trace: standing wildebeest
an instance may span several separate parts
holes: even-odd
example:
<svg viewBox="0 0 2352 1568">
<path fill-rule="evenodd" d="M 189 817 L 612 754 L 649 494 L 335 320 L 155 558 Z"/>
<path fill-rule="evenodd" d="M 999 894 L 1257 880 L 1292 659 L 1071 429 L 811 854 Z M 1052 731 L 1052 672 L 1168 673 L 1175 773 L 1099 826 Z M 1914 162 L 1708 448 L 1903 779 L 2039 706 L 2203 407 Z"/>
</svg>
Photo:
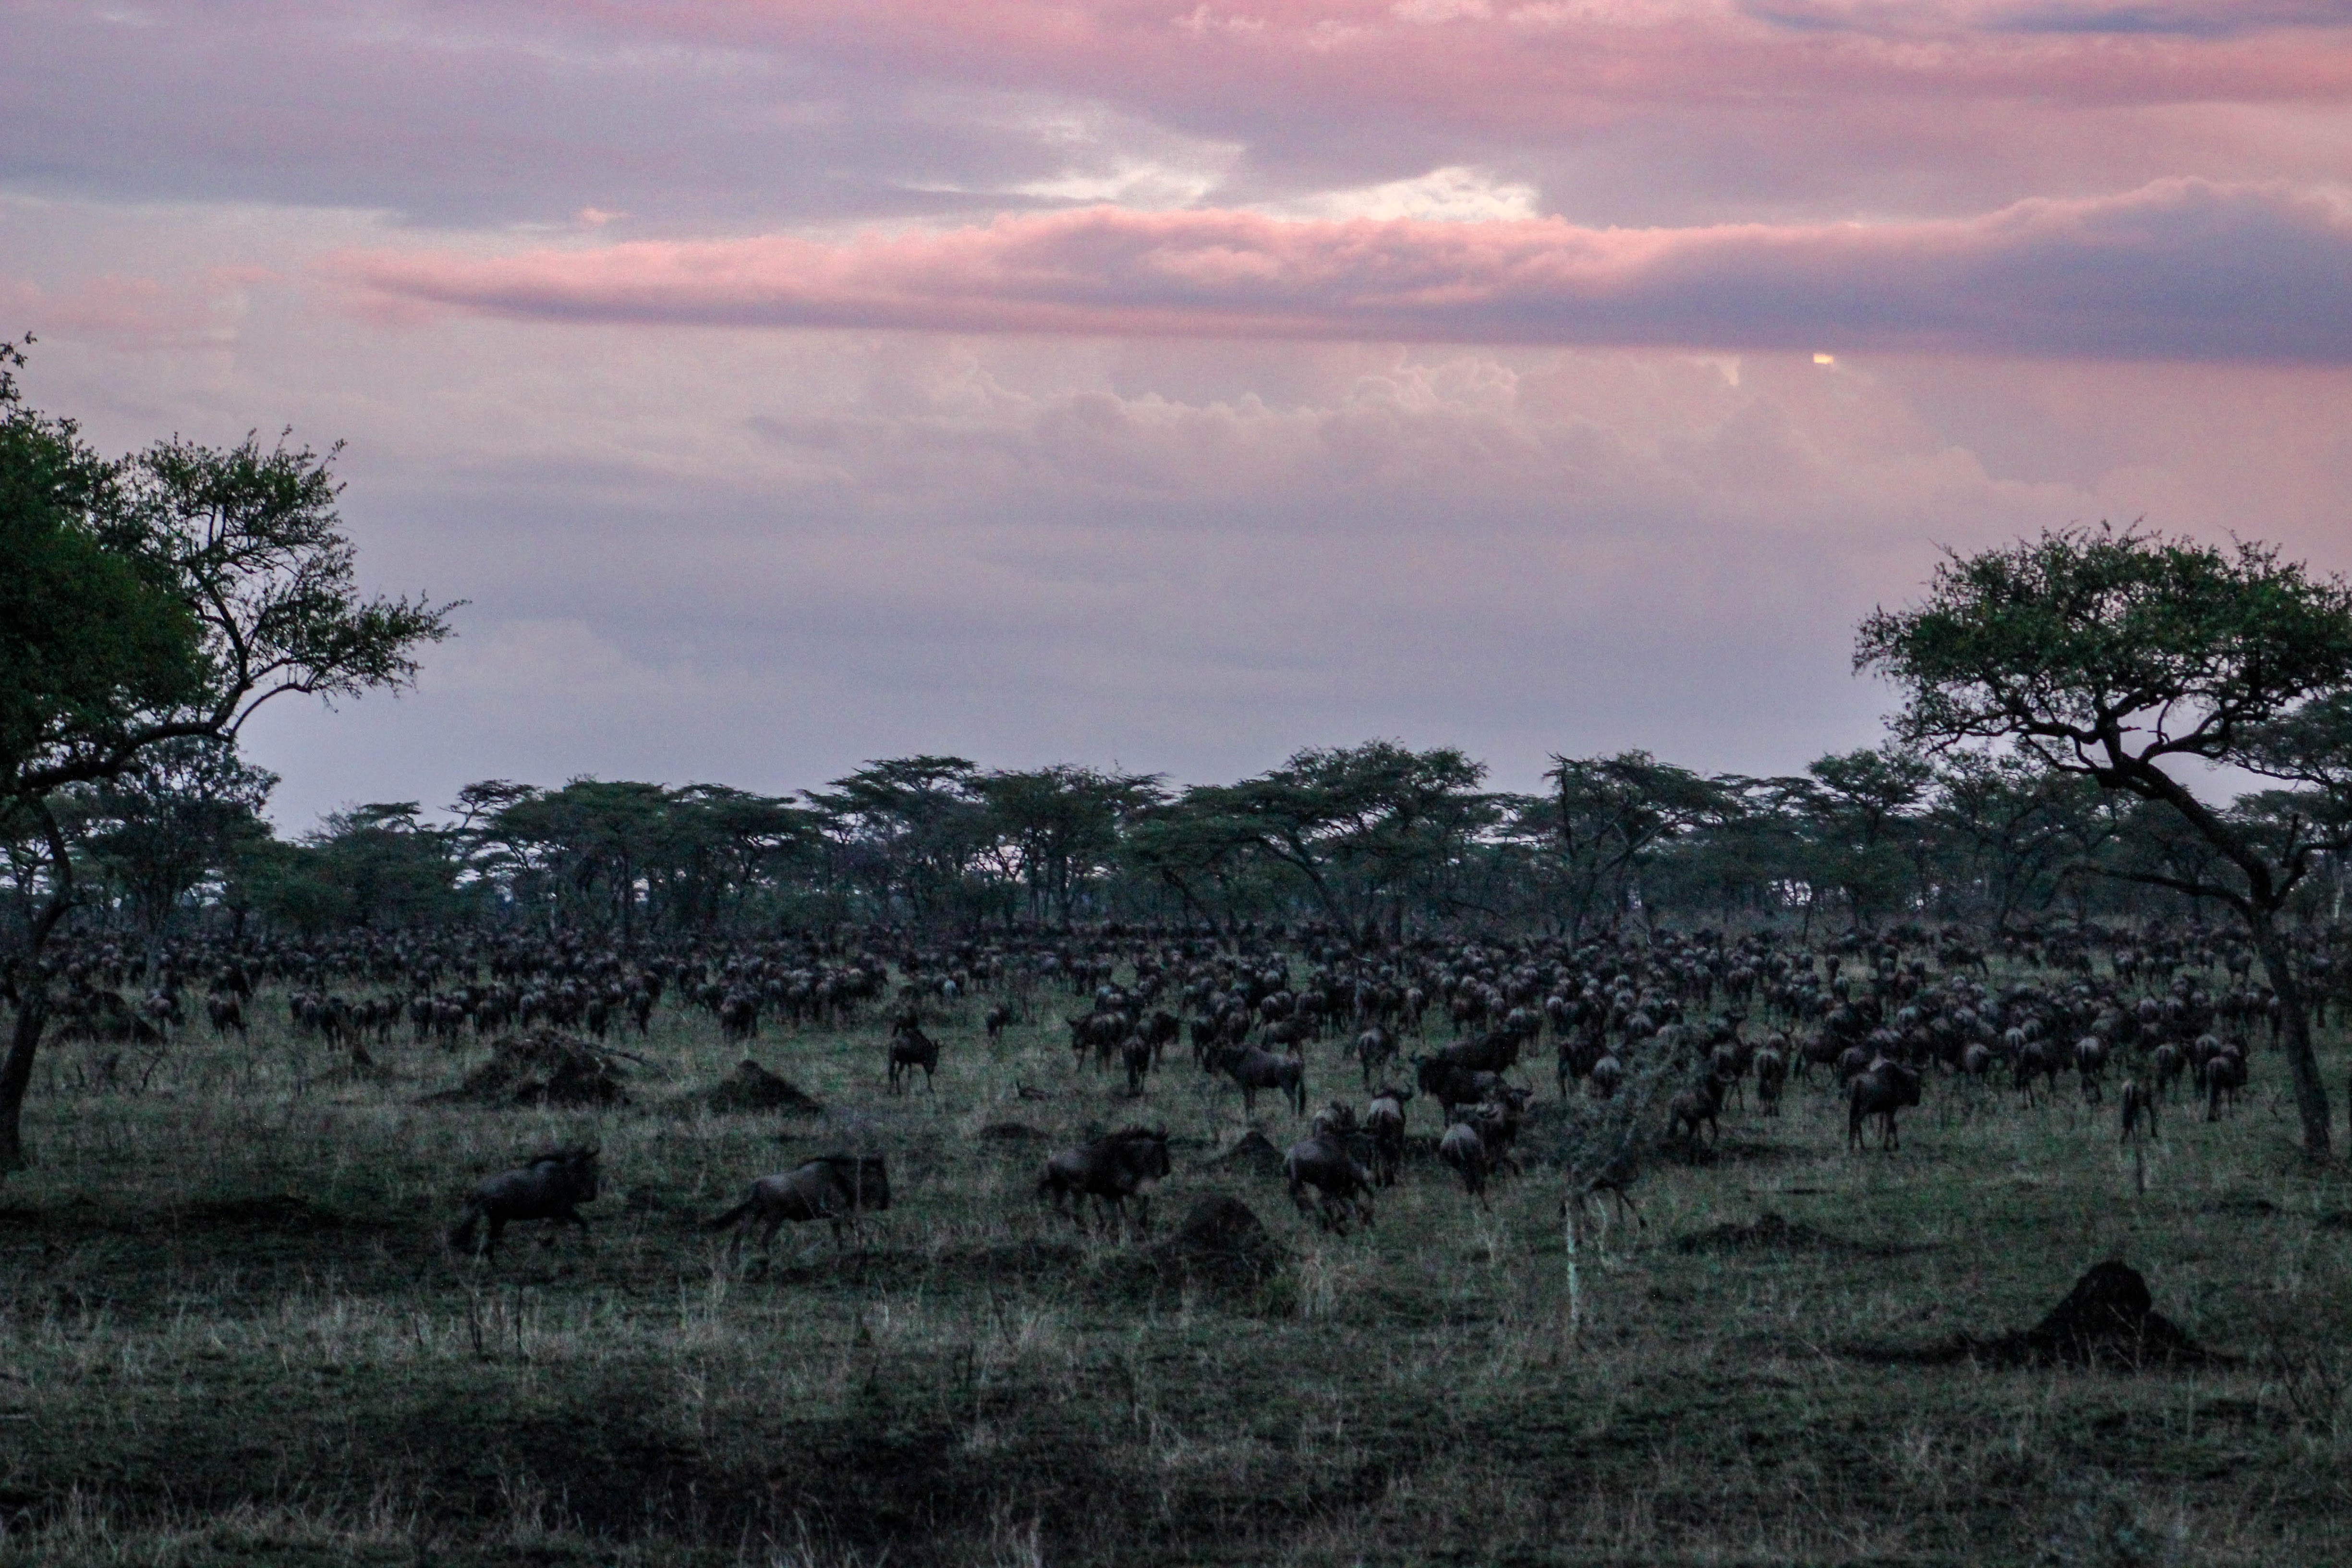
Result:
<svg viewBox="0 0 2352 1568">
<path fill-rule="evenodd" d="M 1211 1069 L 1230 1074 L 1244 1092 L 1245 1113 L 1254 1113 L 1255 1093 L 1262 1089 L 1276 1089 L 1290 1100 L 1294 1115 L 1305 1115 L 1306 1088 L 1303 1059 L 1297 1056 L 1271 1052 L 1246 1044 L 1223 1047 L 1211 1058 Z"/>
<path fill-rule="evenodd" d="M 728 1253 L 730 1266 L 738 1261 L 745 1240 L 755 1228 L 760 1231 L 760 1249 L 765 1257 L 781 1225 L 822 1219 L 830 1222 L 836 1248 L 840 1247 L 845 1226 L 855 1231 L 861 1213 L 888 1209 L 890 1195 L 884 1156 L 835 1153 L 811 1159 L 788 1173 L 763 1176 L 751 1183 L 743 1203 L 706 1223 L 705 1229 L 715 1230 L 732 1225 L 737 1227 Z"/>
<path fill-rule="evenodd" d="M 1688 1146 L 1695 1155 L 1699 1146 L 1698 1135 L 1702 1123 L 1708 1129 L 1710 1145 L 1720 1142 L 1719 1117 L 1725 1098 L 1726 1081 L 1710 1068 L 1697 1083 L 1685 1088 L 1674 1096 L 1669 1105 L 1669 1137 L 1675 1136 L 1687 1130 Z"/>
<path fill-rule="evenodd" d="M 1863 1124 L 1867 1118 L 1878 1117 L 1883 1126 L 1882 1151 L 1891 1152 L 1899 1146 L 1895 1115 L 1903 1108 L 1918 1106 L 1921 1096 L 1921 1076 L 1916 1069 L 1881 1057 L 1848 1085 L 1850 1147 L 1858 1151 L 1866 1147 Z"/>
<path fill-rule="evenodd" d="M 1402 1162 L 1405 1135 L 1405 1105 L 1411 1091 L 1385 1085 L 1375 1092 L 1361 1123 L 1372 1144 L 1375 1183 L 1383 1187 L 1393 1185 Z"/>
<path fill-rule="evenodd" d="M 527 1165 L 482 1179 L 469 1194 L 463 1217 L 448 1235 L 448 1246 L 458 1251 L 474 1250 L 477 1229 L 487 1220 L 487 1233 L 477 1255 L 487 1259 L 495 1251 L 507 1223 L 539 1219 L 572 1223 L 586 1234 L 586 1222 L 577 1212 L 577 1205 L 595 1200 L 599 1188 L 598 1151 L 593 1148 L 564 1148 L 534 1157 Z"/>
<path fill-rule="evenodd" d="M 1013 1011 L 1008 1003 L 999 1002 L 991 1007 L 983 1018 L 983 1025 L 987 1037 L 992 1044 L 1000 1041 L 1004 1030 L 1013 1020 Z"/>
<path fill-rule="evenodd" d="M 1778 1115 L 1789 1071 L 1786 1058 L 1777 1049 L 1767 1046 L 1757 1052 L 1754 1063 L 1759 1111 L 1766 1115 Z"/>
<path fill-rule="evenodd" d="M 1166 1131 L 1129 1128 L 1052 1156 L 1046 1163 L 1037 1189 L 1039 1197 L 1050 1197 L 1057 1213 L 1066 1213 L 1084 1229 L 1084 1211 L 1070 1205 L 1072 1197 L 1092 1198 L 1099 1209 L 1116 1211 L 1124 1227 L 1129 1199 L 1137 1204 L 1137 1231 L 1148 1229 L 1150 1194 L 1158 1183 L 1171 1173 Z"/>
<path fill-rule="evenodd" d="M 2157 1136 L 2158 1105 L 2156 1095 L 2135 1079 L 2125 1081 L 2120 1098 L 2121 1112 L 2121 1131 L 2118 1142 L 2131 1142 L 2138 1132 L 2144 1120 L 2148 1137 Z"/>
<path fill-rule="evenodd" d="M 912 1071 L 919 1068 L 925 1072 L 927 1089 L 935 1093 L 933 1076 L 940 1058 L 940 1046 L 912 1023 L 903 1021 L 894 1032 L 888 1049 L 887 1086 L 891 1092 L 901 1092 L 902 1079 L 910 1083 Z"/>
<path fill-rule="evenodd" d="M 1447 1128 L 1438 1146 L 1439 1158 L 1457 1172 L 1468 1194 L 1485 1204 L 1485 1186 L 1491 1168 L 1486 1142 L 1476 1127 L 1468 1122 L 1456 1122 Z"/>
<path fill-rule="evenodd" d="M 246 1039 L 249 1037 L 241 1001 L 234 995 L 214 994 L 206 998 L 206 1011 L 209 1023 L 218 1036 L 224 1037 L 232 1028 Z"/>
<path fill-rule="evenodd" d="M 1120 1046 L 1121 1059 L 1127 1077 L 1128 1094 L 1139 1097 L 1143 1091 L 1146 1080 L 1154 1062 L 1154 1048 L 1143 1034 L 1136 1033 L 1127 1037 Z"/>
<path fill-rule="evenodd" d="M 1312 1185 L 1319 1194 L 1316 1207 L 1320 1224 L 1345 1236 L 1350 1216 L 1358 1217 L 1369 1227 L 1373 1218 L 1371 1173 L 1351 1156 L 1342 1137 L 1333 1132 L 1320 1132 L 1291 1146 L 1285 1155 L 1285 1171 L 1290 1196 L 1302 1213 L 1308 1209 L 1303 1189 Z"/>
</svg>

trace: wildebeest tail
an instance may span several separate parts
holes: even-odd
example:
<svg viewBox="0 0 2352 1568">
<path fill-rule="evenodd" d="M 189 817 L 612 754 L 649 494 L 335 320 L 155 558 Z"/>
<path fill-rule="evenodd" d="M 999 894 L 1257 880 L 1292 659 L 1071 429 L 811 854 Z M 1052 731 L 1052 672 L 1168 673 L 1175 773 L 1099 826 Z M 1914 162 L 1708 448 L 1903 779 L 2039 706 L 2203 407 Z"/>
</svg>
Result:
<svg viewBox="0 0 2352 1568">
<path fill-rule="evenodd" d="M 738 1223 L 753 1206 L 752 1200 L 748 1199 L 731 1209 L 704 1223 L 702 1229 L 715 1231 Z"/>
</svg>

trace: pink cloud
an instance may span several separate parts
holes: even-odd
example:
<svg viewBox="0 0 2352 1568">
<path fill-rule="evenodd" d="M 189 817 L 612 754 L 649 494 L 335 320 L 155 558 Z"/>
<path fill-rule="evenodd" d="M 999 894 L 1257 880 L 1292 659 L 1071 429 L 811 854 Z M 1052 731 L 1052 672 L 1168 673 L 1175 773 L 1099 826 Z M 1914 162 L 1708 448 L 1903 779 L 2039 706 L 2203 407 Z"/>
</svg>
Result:
<svg viewBox="0 0 2352 1568">
<path fill-rule="evenodd" d="M 984 226 L 824 242 L 784 236 L 691 243 L 641 243 L 486 259 L 430 253 L 348 252 L 328 264 L 363 310 L 424 305 L 547 321 L 1071 334 L 1996 353 L 2071 357 L 2352 361 L 2352 211 L 2338 200 L 2284 188 L 2170 180 L 2109 199 L 2025 202 L 1966 221 L 1594 230 L 1554 219 L 1478 223 L 1284 221 L 1234 210 L 1140 214 L 1112 208 L 1004 217 Z"/>
</svg>

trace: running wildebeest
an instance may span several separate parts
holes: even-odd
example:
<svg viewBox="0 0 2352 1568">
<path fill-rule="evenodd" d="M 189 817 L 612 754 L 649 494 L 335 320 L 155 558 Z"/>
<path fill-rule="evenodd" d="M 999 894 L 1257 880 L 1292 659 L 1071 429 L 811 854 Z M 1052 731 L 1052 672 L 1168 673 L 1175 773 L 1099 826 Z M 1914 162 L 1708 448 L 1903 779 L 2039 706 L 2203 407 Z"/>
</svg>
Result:
<svg viewBox="0 0 2352 1568">
<path fill-rule="evenodd" d="M 1230 1074 L 1243 1091 L 1245 1113 L 1254 1113 L 1255 1093 L 1262 1089 L 1276 1089 L 1290 1101 L 1294 1115 L 1305 1115 L 1306 1089 L 1303 1058 L 1275 1053 L 1246 1044 L 1223 1047 L 1211 1058 L 1211 1069 Z"/>
<path fill-rule="evenodd" d="M 705 1224 L 708 1231 L 737 1226 L 727 1254 L 730 1267 L 739 1260 L 744 1242 L 754 1229 L 760 1230 L 760 1248 L 764 1258 L 782 1224 L 828 1220 L 836 1247 L 841 1247 L 845 1226 L 855 1233 L 861 1214 L 889 1209 L 891 1202 L 885 1158 L 879 1154 L 857 1155 L 836 1153 L 808 1160 L 789 1173 L 763 1176 L 752 1182 L 742 1203 Z"/>
<path fill-rule="evenodd" d="M 1343 1137 L 1332 1132 L 1319 1132 L 1291 1146 L 1285 1156 L 1285 1172 L 1290 1196 L 1302 1213 L 1308 1210 L 1303 1189 L 1312 1185 L 1318 1194 L 1316 1210 L 1320 1225 L 1345 1236 L 1351 1215 L 1369 1226 L 1373 1220 L 1371 1173 L 1351 1156 Z"/>
<path fill-rule="evenodd" d="M 1866 1119 L 1876 1117 L 1883 1126 L 1882 1151 L 1890 1152 L 1899 1146 L 1895 1115 L 1903 1108 L 1918 1106 L 1921 1097 L 1921 1076 L 1916 1069 L 1881 1057 L 1848 1085 L 1850 1147 L 1857 1151 L 1866 1147 L 1863 1128 Z"/>
<path fill-rule="evenodd" d="M 1072 1198 L 1092 1198 L 1098 1210 L 1116 1211 L 1124 1227 L 1129 1199 L 1137 1205 L 1136 1230 L 1148 1230 L 1150 1195 L 1158 1183 L 1171 1173 L 1167 1131 L 1129 1128 L 1052 1156 L 1046 1163 L 1037 1189 L 1039 1197 L 1050 1197 L 1057 1213 L 1066 1213 L 1084 1229 L 1084 1210 L 1071 1205 Z"/>
<path fill-rule="evenodd" d="M 533 1158 L 528 1164 L 482 1179 L 468 1196 L 464 1215 L 449 1234 L 448 1246 L 458 1251 L 474 1250 L 477 1231 L 487 1222 L 487 1231 L 477 1256 L 487 1259 L 495 1251 L 508 1223 L 540 1219 L 572 1223 L 586 1234 L 586 1220 L 577 1213 L 578 1205 L 595 1200 L 599 1188 L 598 1150 L 576 1147 L 553 1150 Z"/>
<path fill-rule="evenodd" d="M 912 1023 L 904 1023 L 894 1032 L 888 1049 L 887 1087 L 893 1092 L 902 1091 L 902 1079 L 910 1083 L 912 1071 L 919 1068 L 926 1074 L 926 1088 L 935 1093 L 933 1076 L 940 1058 L 940 1046 Z"/>
</svg>

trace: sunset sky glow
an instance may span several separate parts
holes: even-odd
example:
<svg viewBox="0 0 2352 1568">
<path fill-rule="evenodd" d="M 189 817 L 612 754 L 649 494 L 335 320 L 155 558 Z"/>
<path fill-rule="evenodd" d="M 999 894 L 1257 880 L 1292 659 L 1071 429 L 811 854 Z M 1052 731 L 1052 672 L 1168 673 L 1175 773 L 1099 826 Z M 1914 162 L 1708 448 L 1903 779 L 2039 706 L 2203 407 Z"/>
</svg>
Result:
<svg viewBox="0 0 2352 1568">
<path fill-rule="evenodd" d="M 2352 2 L 2165 0 L 915 0 L 0 4 L 0 331 L 37 335 L 27 390 L 106 447 L 278 430 L 345 447 L 346 509 L 371 584 L 471 601 L 409 697 L 270 714 L 252 736 L 289 827 L 362 799 L 443 801 L 473 778 L 635 777 L 789 791 L 883 755 L 952 750 L 997 766 L 1068 760 L 1208 780 L 1265 769 L 1303 744 L 1461 744 L 1524 789 L 1550 754 L 1641 746 L 1703 768 L 1770 773 L 1872 738 L 1887 697 L 1849 673 L 1853 622 L 1921 582 L 1938 552 L 2096 518 L 2275 540 L 2327 572 L 2352 566 Z"/>
</svg>

